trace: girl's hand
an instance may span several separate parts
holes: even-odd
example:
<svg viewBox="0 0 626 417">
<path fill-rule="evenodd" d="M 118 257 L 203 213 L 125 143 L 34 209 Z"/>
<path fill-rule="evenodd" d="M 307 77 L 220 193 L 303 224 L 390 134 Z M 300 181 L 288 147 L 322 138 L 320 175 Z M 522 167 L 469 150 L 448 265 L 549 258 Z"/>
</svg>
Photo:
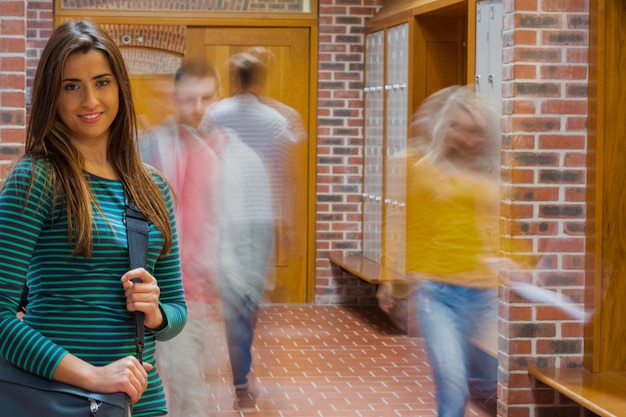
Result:
<svg viewBox="0 0 626 417">
<path fill-rule="evenodd" d="M 131 404 L 137 403 L 147 387 L 148 381 L 147 372 L 152 369 L 152 365 L 146 362 L 140 363 L 134 356 L 130 356 L 118 360 L 106 366 L 96 367 L 96 375 L 97 386 L 93 388 L 96 391 L 105 392 L 104 389 L 108 392 L 125 392 L 130 398 Z"/>
<path fill-rule="evenodd" d="M 145 391 L 148 384 L 148 373 L 153 367 L 150 363 L 140 363 L 134 356 L 128 356 L 117 360 L 106 366 L 93 366 L 71 354 L 67 354 L 58 365 L 53 376 L 54 380 L 77 386 L 89 391 L 104 393 L 111 393 L 122 392 L 128 395 L 132 404 L 136 403 Z"/>
<path fill-rule="evenodd" d="M 157 282 L 156 278 L 143 268 L 137 268 L 127 272 L 120 278 L 125 292 L 127 309 L 130 311 L 139 311 L 145 314 L 144 326 L 150 329 L 158 329 L 163 325 L 164 319 L 162 312 L 159 306 L 160 289 Z"/>
</svg>

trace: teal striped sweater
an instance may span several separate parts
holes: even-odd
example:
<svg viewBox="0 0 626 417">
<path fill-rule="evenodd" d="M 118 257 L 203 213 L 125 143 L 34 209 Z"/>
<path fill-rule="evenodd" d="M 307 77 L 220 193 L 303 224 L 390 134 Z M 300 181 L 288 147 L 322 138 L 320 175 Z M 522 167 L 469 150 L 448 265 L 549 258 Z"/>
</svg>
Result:
<svg viewBox="0 0 626 417">
<path fill-rule="evenodd" d="M 128 251 L 124 221 L 124 189 L 120 181 L 88 176 L 100 210 L 94 209 L 93 257 L 72 256 L 73 245 L 68 244 L 67 216 L 60 201 L 53 207 L 52 190 L 44 186 L 44 161 L 33 168 L 29 158 L 20 161 L 5 182 L 0 195 L 0 355 L 20 367 L 50 380 L 61 358 L 69 352 L 95 365 L 104 365 L 122 357 L 135 354 L 133 315 L 127 311 L 120 278 L 129 268 Z M 158 258 L 163 245 L 162 234 L 151 224 L 149 234 L 149 246 L 147 268 L 157 279 L 161 290 L 160 301 L 168 325 L 157 332 L 146 330 L 144 360 L 155 365 L 155 340 L 168 340 L 182 330 L 187 316 L 181 278 L 178 246 L 176 240 L 172 250 L 165 258 Z M 156 366 L 149 373 L 149 385 L 141 399 L 133 408 L 133 417 L 165 415 L 166 409 L 162 384 Z M 15 315 L 25 279 L 30 289 L 28 311 L 22 323 Z M 154 177 L 166 196 L 172 224 L 175 220 L 172 199 L 167 186 L 159 176 Z M 27 194 L 28 181 L 34 175 L 35 187 Z"/>
</svg>

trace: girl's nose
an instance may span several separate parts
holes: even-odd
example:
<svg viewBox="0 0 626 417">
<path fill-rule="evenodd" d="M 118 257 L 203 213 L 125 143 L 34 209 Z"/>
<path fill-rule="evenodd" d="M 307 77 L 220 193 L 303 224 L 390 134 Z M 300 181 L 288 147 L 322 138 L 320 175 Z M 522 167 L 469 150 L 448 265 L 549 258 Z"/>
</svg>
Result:
<svg viewBox="0 0 626 417">
<path fill-rule="evenodd" d="M 95 89 L 91 87 L 85 87 L 84 92 L 83 102 L 83 106 L 87 108 L 92 109 L 98 104 L 98 98 L 97 93 Z"/>
</svg>

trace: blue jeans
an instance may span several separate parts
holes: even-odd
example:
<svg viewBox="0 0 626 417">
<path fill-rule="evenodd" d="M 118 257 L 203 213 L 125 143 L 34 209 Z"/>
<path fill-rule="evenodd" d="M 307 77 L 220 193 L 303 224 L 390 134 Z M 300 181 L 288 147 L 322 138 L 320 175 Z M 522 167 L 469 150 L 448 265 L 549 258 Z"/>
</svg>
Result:
<svg viewBox="0 0 626 417">
<path fill-rule="evenodd" d="M 255 331 L 259 308 L 259 304 L 254 302 L 251 298 L 247 297 L 236 301 L 232 300 L 224 302 L 224 312 L 226 337 L 233 379 L 233 384 L 236 389 L 246 388 L 248 385 L 248 373 L 250 372 L 252 363 L 252 356 L 251 349 Z"/>
<path fill-rule="evenodd" d="M 221 264 L 220 283 L 227 343 L 234 385 L 236 389 L 248 387 L 248 375 L 251 369 L 252 361 L 252 346 L 260 304 L 263 300 L 264 283 L 273 248 L 274 230 L 272 222 L 256 222 L 250 221 L 231 225 L 221 238 Z"/>
<path fill-rule="evenodd" d="M 423 280 L 414 294 L 420 328 L 433 373 L 437 397 L 438 417 L 464 417 L 467 400 L 470 396 L 470 381 L 472 390 L 472 397 L 495 400 L 497 385 L 497 359 L 475 347 L 469 340 L 474 336 L 481 333 L 482 328 L 497 322 L 498 300 L 497 289 L 484 289 L 450 285 Z"/>
</svg>

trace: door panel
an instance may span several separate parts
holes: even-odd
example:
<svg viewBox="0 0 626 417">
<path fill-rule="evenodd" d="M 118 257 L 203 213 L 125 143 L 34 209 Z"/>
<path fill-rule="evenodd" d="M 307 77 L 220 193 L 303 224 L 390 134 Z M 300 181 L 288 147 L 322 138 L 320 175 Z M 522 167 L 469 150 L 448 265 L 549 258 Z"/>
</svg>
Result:
<svg viewBox="0 0 626 417">
<path fill-rule="evenodd" d="M 434 93 L 452 85 L 462 84 L 466 73 L 465 62 L 465 20 L 464 16 L 431 15 L 425 14 L 417 17 L 413 81 L 414 80 L 413 108 L 418 109 L 425 99 Z"/>
<path fill-rule="evenodd" d="M 589 307 L 596 311 L 594 326 L 585 331 L 594 331 L 586 341 L 586 350 L 593 353 L 593 363 L 587 367 L 594 371 L 626 371 L 626 320 L 626 302 L 624 296 L 626 292 L 626 197 L 626 179 L 624 173 L 626 126 L 622 110 L 626 101 L 626 55 L 623 48 L 626 43 L 626 3 L 619 0 L 608 0 L 600 3 L 607 8 L 600 12 L 597 43 L 593 45 L 591 81 L 597 81 L 597 85 L 591 82 L 590 111 L 591 136 L 589 148 L 591 165 L 588 170 L 591 179 L 589 196 L 597 193 L 595 200 L 588 200 L 587 228 L 595 234 L 588 235 L 591 254 L 588 261 L 595 262 L 595 281 L 587 284 L 588 296 L 593 295 L 593 304 Z"/>
<path fill-rule="evenodd" d="M 309 108 L 310 103 L 309 90 L 309 54 L 310 30 L 306 28 L 188 28 L 186 57 L 202 56 L 214 63 L 220 71 L 225 98 L 232 95 L 228 73 L 228 60 L 233 55 L 255 46 L 265 47 L 271 54 L 268 71 L 268 82 L 266 95 L 294 109 L 301 118 L 304 137 L 296 145 L 290 155 L 291 164 L 290 168 L 292 184 L 290 196 L 294 215 L 290 221 L 281 223 L 278 228 L 276 251 L 276 263 L 271 273 L 275 279 L 275 285 L 270 301 L 276 303 L 305 303 L 307 299 L 307 245 L 308 171 L 308 154 Z"/>
<path fill-rule="evenodd" d="M 163 121 L 169 115 L 175 114 L 176 108 L 172 99 L 173 79 L 173 74 L 131 74 L 131 84 L 136 111 L 139 117 L 139 128 L 147 130 Z"/>
</svg>

